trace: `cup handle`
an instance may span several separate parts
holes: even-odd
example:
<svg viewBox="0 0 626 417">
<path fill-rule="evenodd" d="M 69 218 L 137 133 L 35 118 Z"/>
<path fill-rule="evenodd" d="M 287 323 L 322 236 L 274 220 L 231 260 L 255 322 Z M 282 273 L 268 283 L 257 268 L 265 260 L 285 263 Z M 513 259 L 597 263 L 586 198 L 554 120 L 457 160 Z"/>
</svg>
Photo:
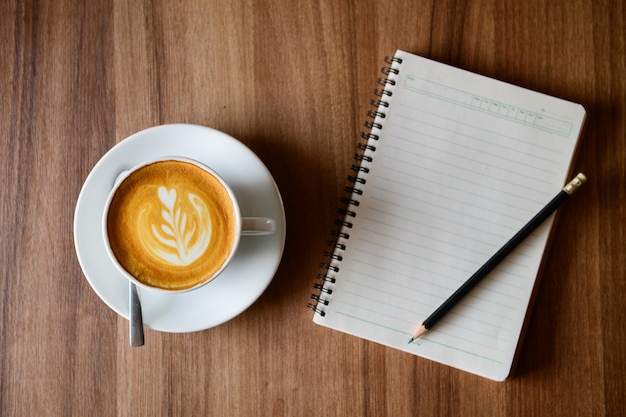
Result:
<svg viewBox="0 0 626 417">
<path fill-rule="evenodd" d="M 242 236 L 251 236 L 266 235 L 273 234 L 276 228 L 276 224 L 274 220 L 269 218 L 257 217 L 242 217 L 242 230 L 241 232 Z"/>
</svg>

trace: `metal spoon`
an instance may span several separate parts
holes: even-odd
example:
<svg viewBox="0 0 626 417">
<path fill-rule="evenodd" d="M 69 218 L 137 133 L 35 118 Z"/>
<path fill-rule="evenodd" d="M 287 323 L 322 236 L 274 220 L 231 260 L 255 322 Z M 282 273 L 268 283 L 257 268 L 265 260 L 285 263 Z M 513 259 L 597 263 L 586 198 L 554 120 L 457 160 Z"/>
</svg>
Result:
<svg viewBox="0 0 626 417">
<path fill-rule="evenodd" d="M 144 338 L 143 323 L 141 305 L 138 295 L 137 286 L 133 283 L 129 281 L 129 332 L 130 346 L 135 347 L 144 346 Z M 116 177 L 115 184 L 117 184 L 128 171 L 123 171 Z"/>
<path fill-rule="evenodd" d="M 144 346 L 144 336 L 142 315 L 141 306 L 136 285 L 132 281 L 129 285 L 129 308 L 130 312 L 129 325 L 130 345 L 134 347 Z"/>
</svg>

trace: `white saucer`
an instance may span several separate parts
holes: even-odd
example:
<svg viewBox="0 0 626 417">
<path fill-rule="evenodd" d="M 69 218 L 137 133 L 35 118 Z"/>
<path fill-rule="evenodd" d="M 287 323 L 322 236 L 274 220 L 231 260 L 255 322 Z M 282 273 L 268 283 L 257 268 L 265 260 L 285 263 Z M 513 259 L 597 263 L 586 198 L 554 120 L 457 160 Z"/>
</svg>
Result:
<svg viewBox="0 0 626 417">
<path fill-rule="evenodd" d="M 107 256 L 102 236 L 101 225 L 105 201 L 118 174 L 145 160 L 166 156 L 181 156 L 195 159 L 211 167 L 222 176 L 234 191 L 240 206 L 242 216 L 270 217 L 276 220 L 276 233 L 272 235 L 242 237 L 237 254 L 225 271 L 211 283 L 191 292 L 172 294 L 142 289 L 140 293 L 144 325 L 153 329 L 166 332 L 189 332 L 207 329 L 229 320 L 246 310 L 266 289 L 278 268 L 285 244 L 285 215 L 280 193 L 270 173 L 258 157 L 242 143 L 220 131 L 196 125 L 174 124 L 154 127 L 134 134 L 115 146 L 100 159 L 86 179 L 77 202 L 74 221 L 74 242 L 80 265 L 89 283 L 99 297 L 112 309 L 125 318 L 129 318 L 128 294 L 129 282 L 117 271 Z"/>
</svg>

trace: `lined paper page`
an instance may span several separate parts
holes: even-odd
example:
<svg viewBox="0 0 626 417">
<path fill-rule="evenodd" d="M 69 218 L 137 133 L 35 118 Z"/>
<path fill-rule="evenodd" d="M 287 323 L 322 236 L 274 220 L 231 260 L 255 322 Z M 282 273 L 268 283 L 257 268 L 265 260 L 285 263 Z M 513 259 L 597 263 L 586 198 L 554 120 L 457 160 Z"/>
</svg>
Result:
<svg viewBox="0 0 626 417">
<path fill-rule="evenodd" d="M 348 232 L 351 238 L 340 240 L 347 248 L 339 253 L 344 259 L 337 263 L 336 284 L 326 284 L 332 294 L 325 296 L 329 301 L 324 318 L 316 315 L 315 322 L 493 379 L 503 380 L 509 373 L 552 221 L 547 221 L 487 277 L 428 334 L 412 344 L 407 344 L 413 330 L 546 204 L 564 185 L 585 113 L 581 106 L 523 89 L 398 51 L 403 63 L 394 65 L 400 72 L 396 77 L 389 108 L 379 108 L 387 117 L 376 120 L 385 127 L 372 131 L 381 138 L 370 142 L 377 150 L 368 154 L 373 160 L 362 165 L 370 170 L 357 205 L 349 208 L 357 213 Z"/>
</svg>

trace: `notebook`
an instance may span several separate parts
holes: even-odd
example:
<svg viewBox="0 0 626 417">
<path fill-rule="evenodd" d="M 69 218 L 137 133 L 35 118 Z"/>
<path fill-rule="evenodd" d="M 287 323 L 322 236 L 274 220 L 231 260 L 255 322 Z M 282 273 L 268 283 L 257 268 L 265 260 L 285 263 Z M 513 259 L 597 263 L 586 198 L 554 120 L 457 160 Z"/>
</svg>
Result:
<svg viewBox="0 0 626 417">
<path fill-rule="evenodd" d="M 408 340 L 422 322 L 547 203 L 559 192 L 567 181 L 586 113 L 583 106 L 400 51 L 385 61 L 372 109 L 354 165 L 333 237 L 309 307 L 315 311 L 313 322 L 497 381 L 505 380 L 510 374 L 555 216 L 549 218 L 456 306 L 433 330 L 409 345 Z"/>
</svg>

